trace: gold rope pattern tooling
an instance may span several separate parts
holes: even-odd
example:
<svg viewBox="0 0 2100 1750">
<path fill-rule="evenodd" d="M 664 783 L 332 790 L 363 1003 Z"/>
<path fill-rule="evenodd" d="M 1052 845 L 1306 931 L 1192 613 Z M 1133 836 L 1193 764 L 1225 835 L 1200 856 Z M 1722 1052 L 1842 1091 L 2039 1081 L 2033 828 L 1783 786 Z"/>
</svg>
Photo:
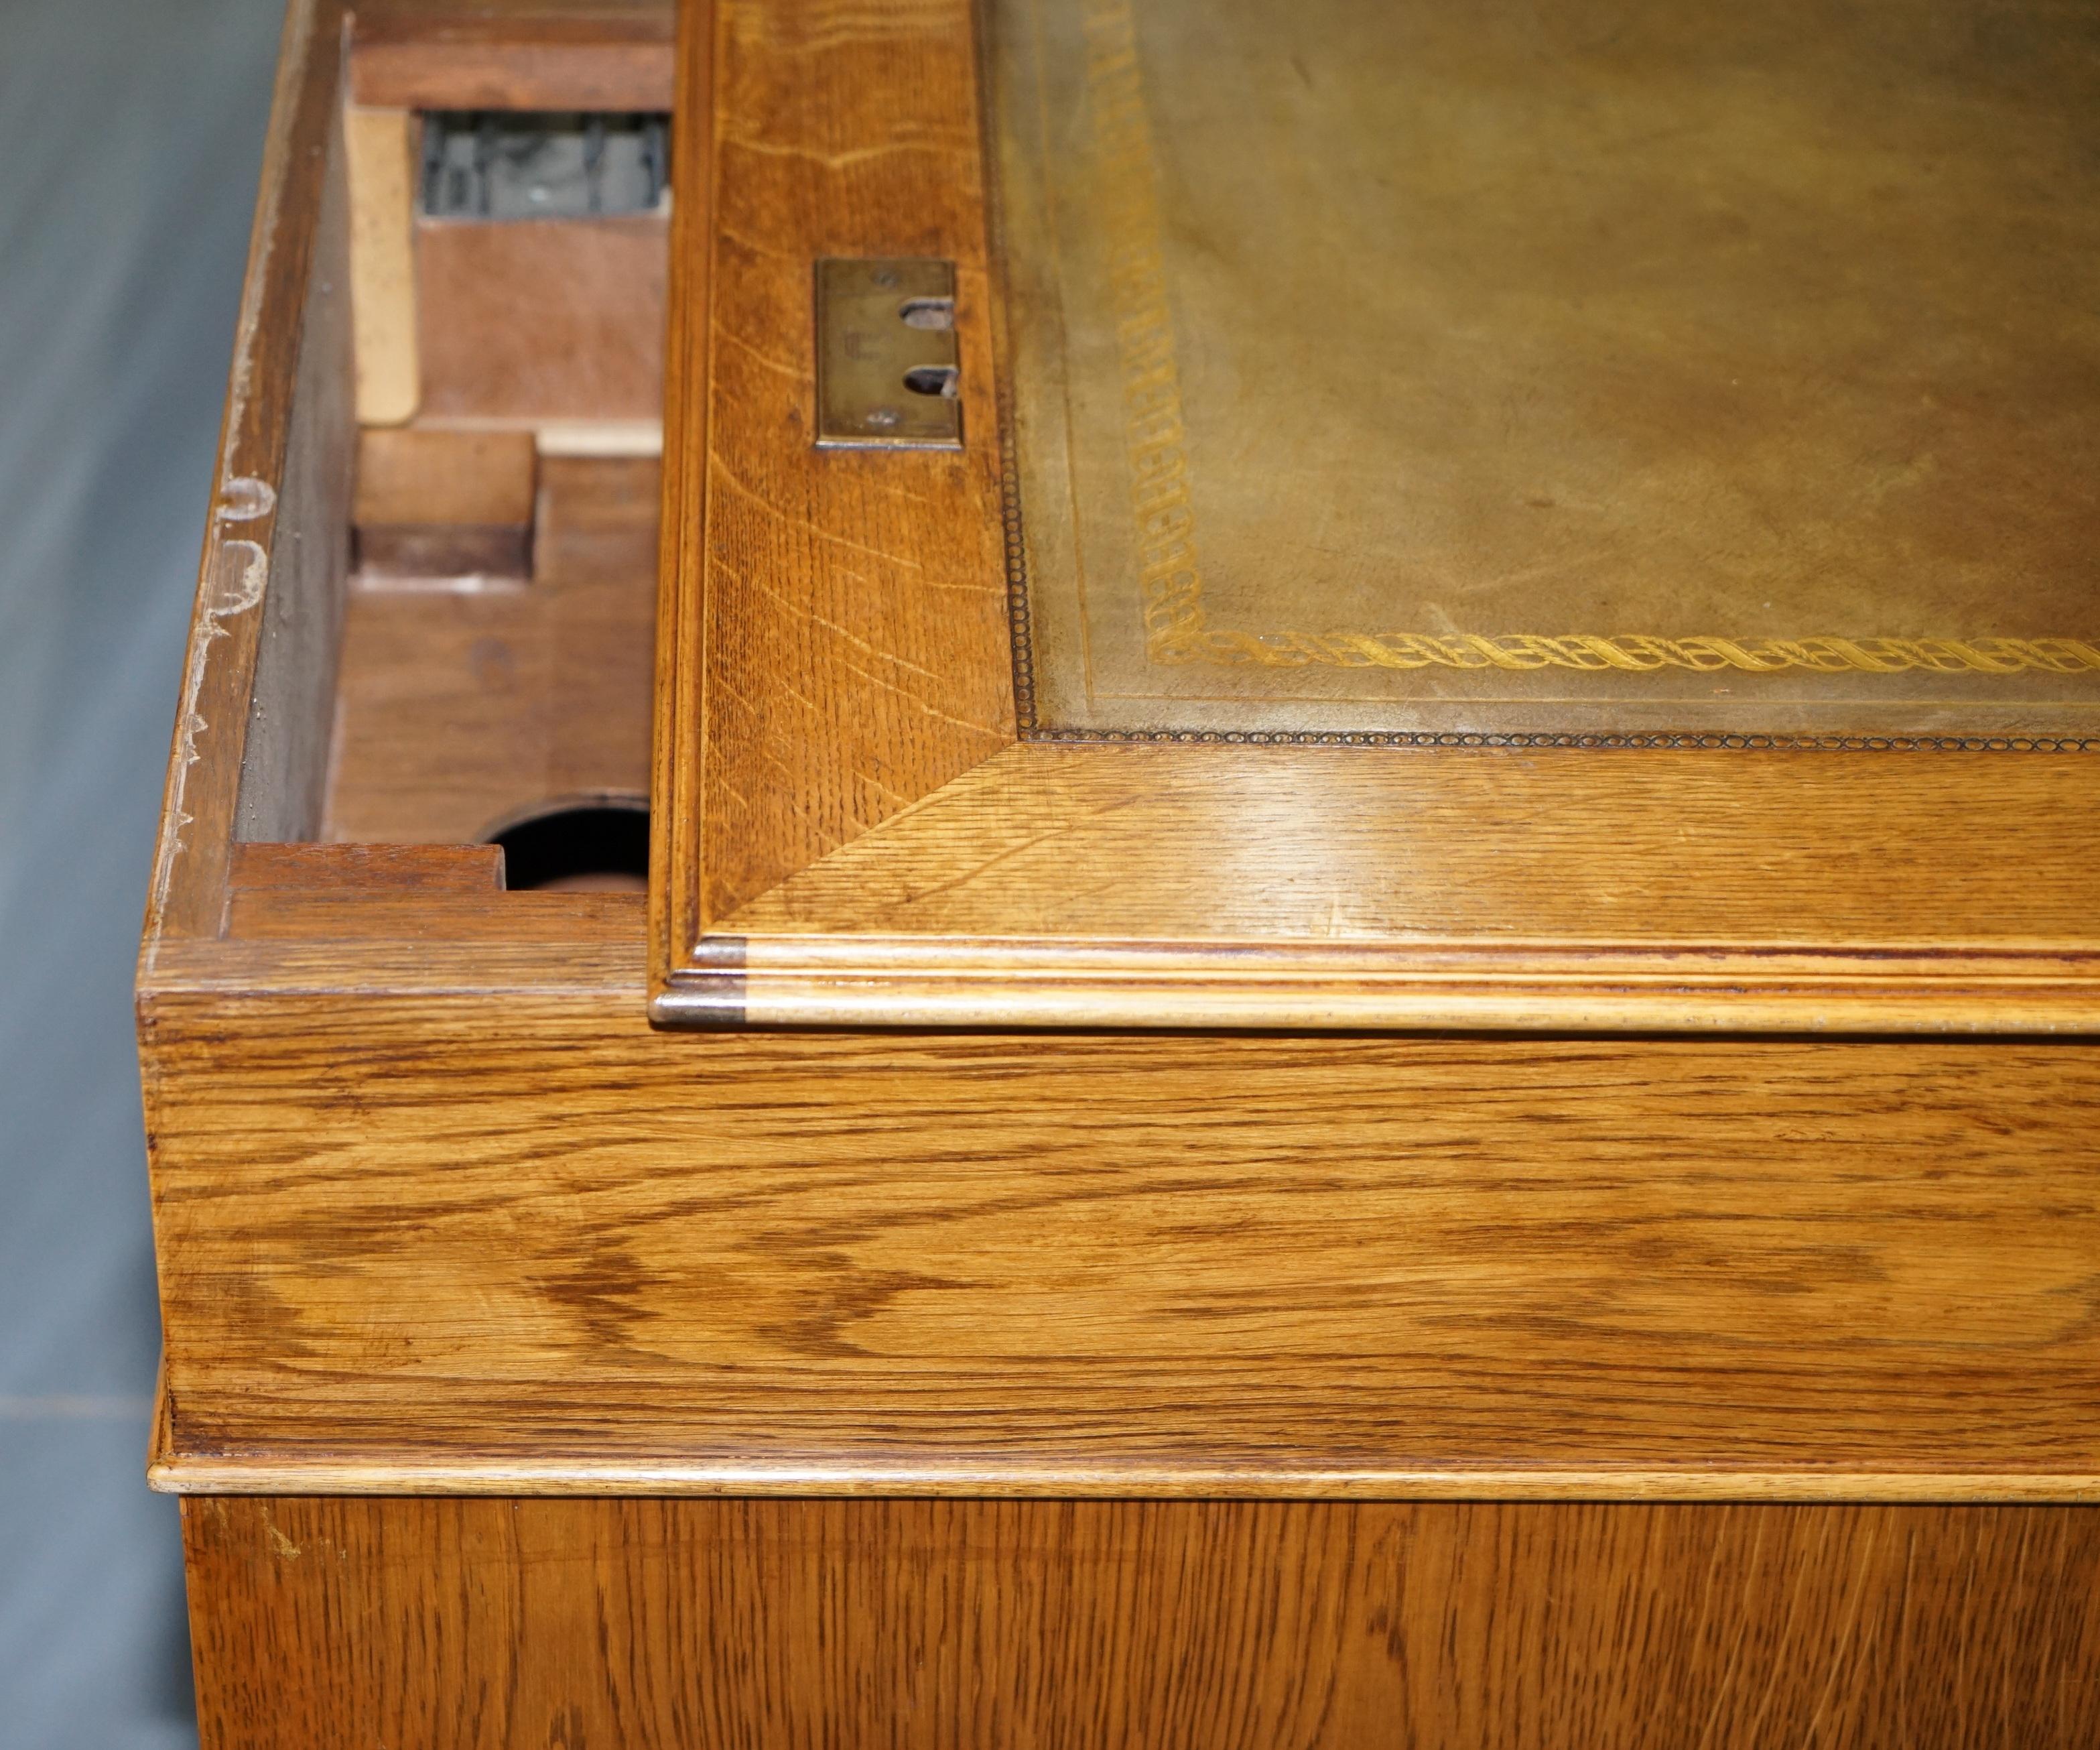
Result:
<svg viewBox="0 0 2100 1750">
<path fill-rule="evenodd" d="M 1253 632 L 1213 628 L 1207 625 L 1189 493 L 1185 429 L 1158 214 L 1156 170 L 1130 0 L 1082 0 L 1091 124 L 1123 382 L 1127 451 L 1149 661 L 1160 664 L 1308 667 L 1650 672 L 1668 669 L 1762 674 L 1792 670 L 1877 674 L 1921 670 L 1983 674 L 2100 673 L 2100 646 L 2078 639 L 1811 637 L 1795 639 L 1643 635 Z"/>
<path fill-rule="evenodd" d="M 1207 629 L 1198 610 L 1193 616 L 1154 630 L 1147 644 L 1149 659 L 1163 664 L 1204 662 L 1298 667 L 1317 665 L 1347 667 L 1526 670 L 1550 668 L 1644 673 L 1670 668 L 1766 673 L 1801 668 L 1822 672 L 1895 673 L 1915 670 L 2004 675 L 2038 670 L 2058 674 L 2100 673 L 2100 647 L 2076 639 L 1838 638 L 1733 639 L 1710 635 L 1674 639 L 1655 636 L 1307 634 L 1291 632 L 1260 634 Z"/>
</svg>

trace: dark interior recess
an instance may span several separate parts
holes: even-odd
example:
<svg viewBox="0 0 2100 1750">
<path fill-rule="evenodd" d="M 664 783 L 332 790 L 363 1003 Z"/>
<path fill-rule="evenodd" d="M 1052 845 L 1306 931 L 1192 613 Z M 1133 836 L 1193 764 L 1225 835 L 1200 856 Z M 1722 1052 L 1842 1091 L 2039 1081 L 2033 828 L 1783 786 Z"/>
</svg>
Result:
<svg viewBox="0 0 2100 1750">
<path fill-rule="evenodd" d="M 490 835 L 505 853 L 505 886 L 511 890 L 646 891 L 651 814 L 642 802 L 597 799 L 588 802 L 557 804 L 536 812 Z"/>
</svg>

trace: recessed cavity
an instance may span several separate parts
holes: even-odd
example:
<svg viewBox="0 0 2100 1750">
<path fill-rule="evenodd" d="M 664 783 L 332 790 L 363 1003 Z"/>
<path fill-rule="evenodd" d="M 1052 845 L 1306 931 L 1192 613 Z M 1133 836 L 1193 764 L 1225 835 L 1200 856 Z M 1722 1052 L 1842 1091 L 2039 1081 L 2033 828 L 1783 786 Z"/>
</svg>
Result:
<svg viewBox="0 0 2100 1750">
<path fill-rule="evenodd" d="M 505 855 L 505 886 L 511 890 L 571 891 L 646 891 L 651 815 L 642 802 L 601 800 L 554 805 L 519 820 L 490 835 L 489 841 L 501 846 Z"/>
<path fill-rule="evenodd" d="M 420 210 L 430 219 L 492 220 L 600 218 L 656 211 L 668 183 L 668 117 L 660 113 L 483 111 L 433 111 L 423 117 Z"/>
</svg>

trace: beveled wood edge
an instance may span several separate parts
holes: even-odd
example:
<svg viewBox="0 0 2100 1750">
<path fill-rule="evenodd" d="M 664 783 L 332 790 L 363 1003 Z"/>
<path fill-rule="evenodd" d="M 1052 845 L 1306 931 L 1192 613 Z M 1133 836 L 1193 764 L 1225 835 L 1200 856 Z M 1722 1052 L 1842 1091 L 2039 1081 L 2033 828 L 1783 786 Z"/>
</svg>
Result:
<svg viewBox="0 0 2100 1750">
<path fill-rule="evenodd" d="M 152 1479 L 175 1462 L 171 1405 L 168 1390 L 166 1356 L 164 1348 L 157 1358 L 152 1406 L 146 1455 L 146 1469 L 150 1485 L 157 1489 L 161 1486 Z"/>
<path fill-rule="evenodd" d="M 1606 1501 L 2100 1502 L 2100 1474 L 1677 1469 L 1413 1469 L 1400 1468 L 1275 1469 L 1169 1465 L 1101 1465 L 750 1462 L 619 1457 L 535 1460 L 329 1456 L 185 1454 L 162 1446 L 148 1472 L 152 1489 L 170 1494 L 918 1497 L 1377 1500 L 1542 1500 Z"/>
<path fill-rule="evenodd" d="M 2057 930 L 1988 933 L 1988 908 L 1916 916 L 1917 937 L 1891 940 L 1813 913 L 1753 908 L 1725 935 L 1673 929 L 1667 899 L 1657 898 L 1653 933 L 1582 937 L 1565 928 L 1458 937 L 1423 926 L 1339 939 L 1317 933 L 1318 918 L 1278 908 L 1274 934 L 1193 932 L 1200 908 L 1171 894 L 1156 937 L 999 930 L 998 914 L 981 906 L 959 927 L 889 926 L 913 910 L 888 895 L 949 891 L 982 868 L 1008 871 L 1004 846 L 1057 832 L 1072 846 L 1067 864 L 1087 865 L 1089 829 L 1056 794 L 1057 774 L 1033 750 L 1016 746 L 844 847 L 699 940 L 686 962 L 651 982 L 650 1015 L 663 1027 L 895 1027 L 2047 1035 L 2100 1032 L 2100 929 L 2074 928 L 2087 864 L 2065 870 Z M 1732 754 L 1698 751 L 1630 772 L 1624 814 L 1660 845 L 1643 868 L 1643 887 L 1661 896 L 1714 878 L 1715 852 L 1680 846 L 1661 831 L 1703 790 L 1740 789 L 1704 765 Z M 1954 852 L 1973 811 L 1954 805 L 2006 787 L 1985 762 L 2013 755 L 1800 753 L 1760 756 L 1886 787 L 1917 758 L 1920 810 Z M 1604 845 L 1544 846 L 1484 816 L 1478 854 L 1526 864 L 1533 882 L 1578 884 Z M 1418 803 L 1422 752 L 1349 749 L 1333 754 L 1403 816 Z M 810 877 L 839 886 L 868 885 L 866 905 L 809 905 Z M 1055 757 L 1087 772 L 1124 756 L 1099 749 Z M 1273 750 L 1218 749 L 1203 757 L 1264 763 Z M 1476 793 L 1493 773 L 1454 769 Z"/>
<path fill-rule="evenodd" d="M 298 927 L 282 932 L 163 942 L 139 988 L 142 1004 L 181 995 L 340 995 L 345 999 L 510 994 L 651 1005 L 659 1023 L 688 1028 L 924 1027 L 1595 1032 L 2053 1036 L 2100 1033 L 2100 951 L 2042 943 L 1965 949 L 1930 944 L 1851 949 L 1804 944 L 1573 943 L 1563 940 L 1423 939 L 1400 943 L 1178 943 L 765 935 L 709 938 L 700 967 L 650 994 L 642 970 L 647 931 L 640 895 L 564 896 L 355 894 L 336 898 L 293 891 L 286 899 Z"/>
<path fill-rule="evenodd" d="M 703 944 L 715 965 L 674 979 L 651 995 L 651 1019 L 665 1026 L 887 1027 L 1369 1031 L 1493 1031 L 1886 1034 L 2082 1035 L 2100 1032 L 2100 954 L 2043 949 L 1996 952 L 1782 950 L 1717 943 L 1667 950 L 1636 944 L 1458 943 L 1311 948 L 1270 943 L 1096 944 L 1063 941 L 992 943 L 916 938 L 747 937 Z"/>
<path fill-rule="evenodd" d="M 950 943 L 734 938 L 710 943 L 711 970 L 655 994 L 658 1023 L 690 1030 L 924 1026 L 1024 1030 L 1112 1027 L 1161 1031 L 1317 1027 L 1324 1030 L 1463 1032 L 2081 1036 L 2100 1032 L 2100 970 L 2020 973 L 2058 961 L 2045 950 L 1933 975 L 1877 978 L 1842 961 L 1816 971 L 1812 955 L 1771 967 L 1764 991 L 1743 991 L 1740 975 L 1704 971 L 1693 977 L 1651 950 L 1646 981 L 1604 989 L 1593 976 L 1552 982 L 1493 974 L 1508 945 L 1482 946 L 1471 969 L 1463 945 L 1393 966 L 1382 985 L 1314 966 L 1233 984 L 1211 971 L 1141 972 L 1135 987 L 1113 947 L 1048 943 L 1032 962 L 1026 943 L 986 974 L 983 944 L 957 945 L 977 957 L 973 981 L 939 961 Z M 488 934 L 413 938 L 385 928 L 360 935 L 355 911 L 337 935 L 167 942 L 140 993 L 142 1015 L 162 998 L 328 996 L 348 1002 L 461 997 L 550 1000 L 639 1012 L 649 997 L 642 973 L 643 935 L 638 907 L 582 918 L 567 939 L 504 939 L 500 907 L 482 907 Z M 1268 949 L 1218 950 L 1210 953 L 1241 976 Z M 856 964 L 871 947 L 893 957 Z"/>
<path fill-rule="evenodd" d="M 680 0 L 677 22 L 677 68 L 673 137 L 673 181 L 677 188 L 670 228 L 655 674 L 646 983 L 651 993 L 664 987 L 698 933 L 699 823 L 680 804 L 686 779 L 699 766 L 704 678 L 700 611 L 686 612 L 684 580 L 704 575 L 708 396 L 678 392 L 678 386 L 710 378 L 711 325 L 691 320 L 690 313 L 704 308 L 708 289 L 716 166 L 712 79 L 716 24 L 714 0 Z M 709 122 L 705 129 L 690 125 L 696 108 L 704 104 Z"/>
</svg>

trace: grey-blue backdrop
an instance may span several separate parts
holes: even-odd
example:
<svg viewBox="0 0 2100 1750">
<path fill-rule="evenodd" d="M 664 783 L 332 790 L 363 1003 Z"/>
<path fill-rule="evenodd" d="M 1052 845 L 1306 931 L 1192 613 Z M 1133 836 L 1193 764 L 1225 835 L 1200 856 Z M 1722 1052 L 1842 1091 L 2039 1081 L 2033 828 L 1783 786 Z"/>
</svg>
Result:
<svg viewBox="0 0 2100 1750">
<path fill-rule="evenodd" d="M 280 0 L 0 0 L 0 1742 L 12 1750 L 158 1750 L 194 1743 L 174 1505 L 145 1492 L 142 1460 L 158 1337 L 129 990 L 280 17 Z"/>
</svg>

